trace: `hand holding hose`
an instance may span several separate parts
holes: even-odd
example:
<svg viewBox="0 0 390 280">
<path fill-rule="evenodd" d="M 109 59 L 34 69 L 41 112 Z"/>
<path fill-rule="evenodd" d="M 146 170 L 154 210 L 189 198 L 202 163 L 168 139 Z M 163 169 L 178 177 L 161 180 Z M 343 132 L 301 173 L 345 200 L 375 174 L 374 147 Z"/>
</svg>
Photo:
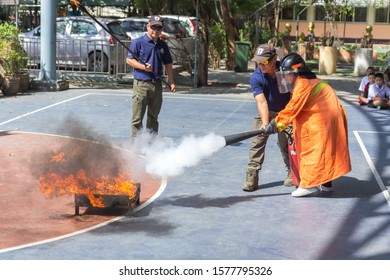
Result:
<svg viewBox="0 0 390 280">
<path fill-rule="evenodd" d="M 148 63 L 145 63 L 144 68 L 142 70 L 146 71 L 144 72 L 154 73 L 152 66 Z M 169 84 L 169 88 L 172 93 L 176 92 L 176 84 L 175 86 L 174 82 L 170 82 Z M 168 70 L 167 68 L 168 73 L 168 77 L 173 77 L 173 73 L 172 69 Z"/>
<path fill-rule="evenodd" d="M 152 67 L 149 63 L 145 63 L 144 68 L 143 70 L 147 72 L 153 72 L 153 68 Z"/>
<path fill-rule="evenodd" d="M 264 130 L 264 134 L 268 135 L 278 133 L 278 131 L 275 123 L 275 119 L 272 119 L 269 123 L 269 124 L 265 126 Z"/>
</svg>

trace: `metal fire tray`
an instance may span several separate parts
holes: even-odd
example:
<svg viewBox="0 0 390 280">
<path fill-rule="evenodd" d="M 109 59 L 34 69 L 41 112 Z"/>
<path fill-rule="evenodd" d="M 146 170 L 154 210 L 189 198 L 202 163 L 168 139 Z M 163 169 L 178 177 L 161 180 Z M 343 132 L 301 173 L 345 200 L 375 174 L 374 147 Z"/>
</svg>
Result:
<svg viewBox="0 0 390 280">
<path fill-rule="evenodd" d="M 80 215 L 80 207 L 99 208 L 118 208 L 131 210 L 136 206 L 140 205 L 140 194 L 141 184 L 136 182 L 136 193 L 135 198 L 131 199 L 126 195 L 121 195 L 99 194 L 92 194 L 97 198 L 101 198 L 103 203 L 106 207 L 93 207 L 90 200 L 86 194 L 75 194 L 75 214 L 76 216 Z M 132 212 L 133 211 L 129 211 L 131 216 Z"/>
</svg>

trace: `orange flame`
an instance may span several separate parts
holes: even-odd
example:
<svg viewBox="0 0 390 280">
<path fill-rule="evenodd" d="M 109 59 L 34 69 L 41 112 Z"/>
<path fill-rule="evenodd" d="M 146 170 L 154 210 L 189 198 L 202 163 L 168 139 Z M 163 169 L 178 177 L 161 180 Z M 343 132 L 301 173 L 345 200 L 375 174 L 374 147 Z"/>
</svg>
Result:
<svg viewBox="0 0 390 280">
<path fill-rule="evenodd" d="M 49 197 L 54 197 L 78 194 L 84 194 L 89 198 L 90 202 L 93 207 L 103 207 L 105 206 L 101 197 L 94 195 L 126 195 L 131 200 L 135 198 L 137 191 L 137 185 L 130 179 L 132 174 L 119 174 L 117 177 L 113 178 L 107 176 L 93 177 L 89 177 L 86 171 L 82 169 L 78 170 L 76 174 L 60 175 L 52 170 L 61 170 L 57 165 L 65 164 L 65 152 L 61 152 L 51 158 L 48 169 L 49 171 L 39 177 L 39 188 L 42 193 Z"/>
<path fill-rule="evenodd" d="M 51 162 L 58 162 L 65 161 L 65 157 L 64 159 L 65 153 L 63 152 L 61 152 L 57 155 L 52 157 Z"/>
<path fill-rule="evenodd" d="M 70 2 L 71 2 L 75 5 L 76 5 L 77 8 L 80 8 L 80 4 L 81 5 L 79 1 L 75 0 L 70 0 Z"/>
</svg>

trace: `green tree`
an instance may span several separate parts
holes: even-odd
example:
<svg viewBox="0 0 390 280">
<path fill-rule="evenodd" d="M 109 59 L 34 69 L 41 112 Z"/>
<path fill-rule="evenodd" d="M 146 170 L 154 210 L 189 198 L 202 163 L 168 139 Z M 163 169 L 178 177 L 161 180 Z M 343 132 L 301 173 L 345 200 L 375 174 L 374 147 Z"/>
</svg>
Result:
<svg viewBox="0 0 390 280">
<path fill-rule="evenodd" d="M 213 70 L 219 68 L 220 64 L 220 60 L 226 56 L 226 41 L 225 43 L 226 34 L 225 30 L 222 27 L 220 23 L 214 20 L 211 21 L 210 33 L 209 52 L 209 56 Z"/>
<path fill-rule="evenodd" d="M 233 70 L 235 63 L 235 42 L 239 39 L 239 35 L 238 30 L 235 23 L 232 11 L 229 4 L 229 0 L 214 0 L 216 11 L 220 21 L 225 30 L 226 34 L 227 55 L 227 59 L 226 64 L 227 70 Z"/>
</svg>

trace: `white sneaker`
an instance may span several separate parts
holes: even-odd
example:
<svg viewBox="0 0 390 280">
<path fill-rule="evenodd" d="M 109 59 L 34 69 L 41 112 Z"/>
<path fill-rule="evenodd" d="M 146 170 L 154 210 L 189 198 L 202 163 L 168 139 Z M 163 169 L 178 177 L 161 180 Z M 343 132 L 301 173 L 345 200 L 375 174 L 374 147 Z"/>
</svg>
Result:
<svg viewBox="0 0 390 280">
<path fill-rule="evenodd" d="M 321 191 L 326 192 L 332 192 L 333 190 L 333 188 L 331 187 L 326 187 L 322 185 L 320 185 L 319 187 L 318 185 L 318 189 Z"/>
<path fill-rule="evenodd" d="M 298 187 L 298 188 L 290 194 L 294 197 L 299 197 L 306 196 L 308 195 L 316 192 L 320 190 L 316 187 L 308 188 L 302 188 Z"/>
</svg>

